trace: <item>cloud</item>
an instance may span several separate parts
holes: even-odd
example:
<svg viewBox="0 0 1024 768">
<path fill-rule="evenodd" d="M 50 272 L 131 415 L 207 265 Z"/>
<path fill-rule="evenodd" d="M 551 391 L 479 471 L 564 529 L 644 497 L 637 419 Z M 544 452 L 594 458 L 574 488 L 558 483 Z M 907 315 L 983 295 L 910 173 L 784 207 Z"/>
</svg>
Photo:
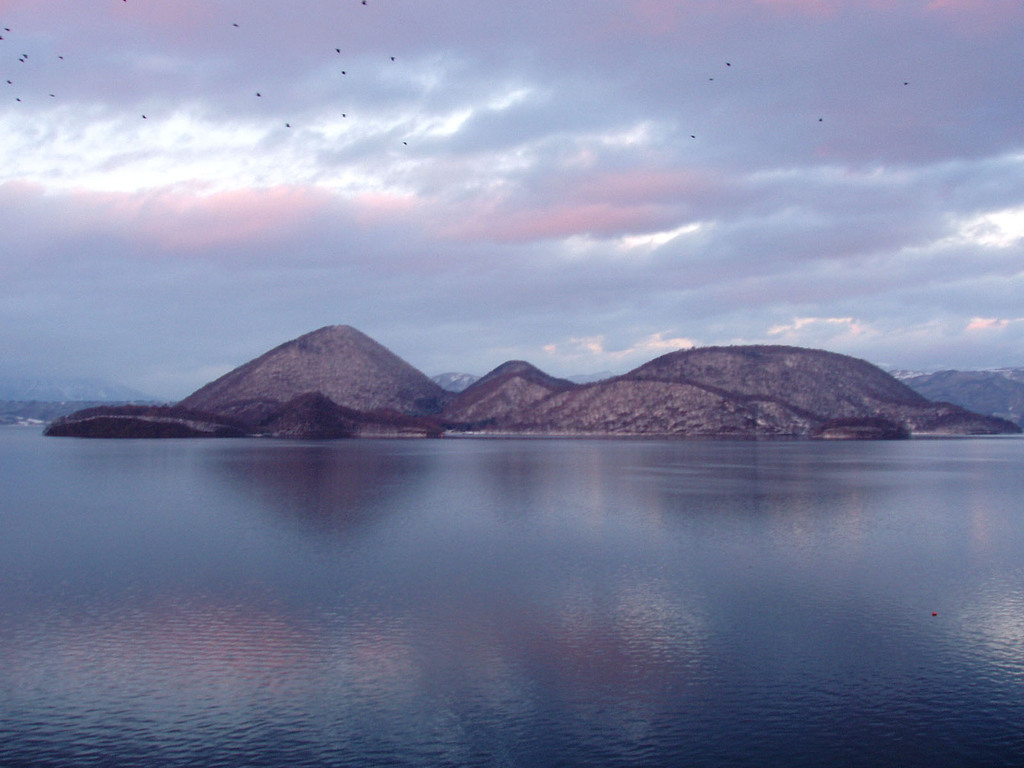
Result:
<svg viewBox="0 0 1024 768">
<path fill-rule="evenodd" d="M 253 243 L 266 243 L 267 237 L 286 242 L 301 234 L 304 227 L 328 206 L 325 197 L 307 189 L 283 187 L 267 189 L 243 190 L 216 193 L 205 198 L 168 192 L 134 199 L 135 203 L 125 212 L 127 223 L 137 236 L 161 251 L 174 253 L 207 251 L 228 246 L 235 248 Z"/>
<path fill-rule="evenodd" d="M 1007 328 L 1012 325 L 1020 324 L 1024 324 L 1024 318 L 1014 318 L 1010 319 L 1002 318 L 991 318 L 973 317 L 966 327 L 967 332 L 999 331 Z"/>
<path fill-rule="evenodd" d="M 133 257 L 144 258 L 206 254 L 219 249 L 237 250 L 256 244 L 264 248 L 270 239 L 279 242 L 299 237 L 317 219 L 324 216 L 331 202 L 330 197 L 314 189 L 298 187 L 278 187 L 266 189 L 244 189 L 206 194 L 201 190 L 174 187 L 148 191 L 144 194 L 80 191 L 50 194 L 30 185 L 12 183 L 0 186 L 0 199 L 7 199 L 12 209 L 22 211 L 34 233 L 37 244 L 54 237 L 57 243 L 100 236 L 119 241 L 122 248 L 131 247 Z"/>
<path fill-rule="evenodd" d="M 970 218 L 959 225 L 960 236 L 966 240 L 975 242 L 981 245 L 1005 248 L 1018 244 L 1024 237 L 1024 207 L 991 212 Z"/>
<path fill-rule="evenodd" d="M 806 343 L 808 339 L 825 337 L 833 339 L 838 335 L 858 337 L 869 332 L 868 328 L 862 323 L 851 317 L 801 317 L 795 319 L 789 325 L 777 325 L 768 329 L 768 335 L 784 339 L 789 343 Z"/>
<path fill-rule="evenodd" d="M 663 333 L 655 333 L 643 339 L 632 348 L 621 352 L 623 356 L 631 356 L 637 354 L 660 354 L 665 352 L 691 348 L 696 346 L 696 342 L 688 338 L 678 337 L 664 338 Z"/>
<path fill-rule="evenodd" d="M 1019 307 L 1024 281 L 1019 255 L 1024 228 L 1024 69 L 1024 5 L 1006 0 L 969 1 L 645 0 L 486 5 L 456 0 L 351 3 L 299 0 L 286 7 L 258 0 L 84 4 L 70 0 L 7 0 L 3 47 L 30 57 L 0 59 L 0 197 L 5 213 L 0 254 L 0 352 L 6 366 L 110 377 L 182 395 L 201 377 L 325 323 L 351 322 L 427 370 L 488 370 L 511 356 L 542 359 L 560 375 L 627 366 L 686 343 L 779 342 L 821 346 L 908 366 L 1020 365 Z"/>
<path fill-rule="evenodd" d="M 703 226 L 699 223 L 688 223 L 671 230 L 625 236 L 620 239 L 621 248 L 628 250 L 654 250 L 682 236 L 699 232 Z"/>
<path fill-rule="evenodd" d="M 976 36 L 990 36 L 1006 32 L 1008 28 L 1012 28 L 1024 22 L 1024 10 L 1021 5 L 1013 0 L 931 0 L 925 7 L 925 12 L 930 15 L 935 15 L 961 33 Z"/>
<path fill-rule="evenodd" d="M 576 337 L 568 339 L 564 344 L 548 344 L 543 347 L 544 351 L 551 355 L 560 354 L 602 354 L 605 352 L 604 347 L 604 336 L 594 336 L 581 338 Z"/>
<path fill-rule="evenodd" d="M 614 368 L 620 372 L 624 372 L 657 356 L 673 351 L 695 347 L 696 343 L 692 339 L 681 337 L 666 337 L 664 333 L 657 332 L 636 340 L 621 348 L 608 349 L 608 342 L 605 334 L 586 337 L 571 337 L 562 342 L 546 344 L 542 348 L 547 357 L 547 363 L 557 365 L 560 370 L 567 370 L 570 366 L 584 364 L 594 369 L 601 367 Z"/>
<path fill-rule="evenodd" d="M 838 13 L 843 4 L 840 0 L 754 0 L 756 5 L 765 7 L 777 13 L 796 14 L 815 17 L 832 16 Z"/>
</svg>

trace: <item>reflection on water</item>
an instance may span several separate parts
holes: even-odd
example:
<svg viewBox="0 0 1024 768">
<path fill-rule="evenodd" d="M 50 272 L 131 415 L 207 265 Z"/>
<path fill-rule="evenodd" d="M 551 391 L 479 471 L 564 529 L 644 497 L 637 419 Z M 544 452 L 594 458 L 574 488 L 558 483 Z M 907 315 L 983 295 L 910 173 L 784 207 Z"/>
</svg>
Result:
<svg viewBox="0 0 1024 768">
<path fill-rule="evenodd" d="M 252 441 L 58 442 L 7 430 L 0 442 L 0 765 L 909 765 L 1017 764 L 1024 751 L 1024 559 L 1022 441 L 996 440 L 842 444 L 603 441 L 360 441 L 312 444 Z"/>
<path fill-rule="evenodd" d="M 333 443 L 251 445 L 248 450 L 218 452 L 203 468 L 229 483 L 233 491 L 243 497 L 251 496 L 257 512 L 270 511 L 306 529 L 309 535 L 343 539 L 355 535 L 361 527 L 380 523 L 381 517 L 402 506 L 394 497 L 410 498 L 416 494 L 417 488 L 426 478 L 430 456 L 420 452 L 406 452 L 371 449 L 366 451 L 364 443 L 344 442 Z"/>
</svg>

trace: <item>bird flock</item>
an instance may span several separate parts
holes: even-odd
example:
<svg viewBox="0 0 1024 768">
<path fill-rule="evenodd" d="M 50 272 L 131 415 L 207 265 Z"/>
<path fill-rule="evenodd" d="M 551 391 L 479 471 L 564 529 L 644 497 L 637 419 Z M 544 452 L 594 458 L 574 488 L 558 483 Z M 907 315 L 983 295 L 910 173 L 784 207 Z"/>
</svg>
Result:
<svg viewBox="0 0 1024 768">
<path fill-rule="evenodd" d="M 13 95 L 14 101 L 19 103 L 23 102 L 23 96 L 28 99 L 39 94 L 35 91 L 26 94 L 23 84 L 22 72 L 7 72 L 4 77 L 6 86 Z M 17 42 L 16 32 L 10 27 L 1 27 L 0 40 L 0 54 L 0 60 L 9 61 L 6 55 L 13 44 Z M 16 60 L 18 64 L 31 66 L 28 53 L 19 53 Z M 254 91 L 254 99 L 264 99 L 264 89 Z M 294 120 L 290 119 L 284 122 L 284 127 L 290 129 L 297 125 Z M 231 23 L 231 29 L 242 30 L 243 25 L 236 21 Z M 350 71 L 346 68 L 337 70 L 342 77 L 347 77 Z M 46 91 L 48 99 L 57 99 L 57 92 Z M 141 120 L 148 120 L 151 116 L 146 111 L 139 115 Z M 58 54 L 54 57 L 56 61 L 64 62 L 66 57 L 62 54 Z M 343 54 L 342 48 L 335 46 L 334 51 L 336 57 Z M 368 0 L 358 0 L 358 6 L 368 6 Z M 393 64 L 397 59 L 395 55 L 390 55 L 387 60 Z M 348 118 L 349 112 L 340 112 L 342 118 Z M 31 65 L 37 63 L 37 57 L 32 59 Z M 402 146 L 408 146 L 408 141 L 402 141 Z M 122 0 L 126 5 L 129 0 Z"/>
<path fill-rule="evenodd" d="M 45 92 L 45 99 L 58 99 L 58 92 L 45 89 L 26 92 L 20 76 L 38 65 L 40 56 L 36 55 L 31 59 L 28 53 L 21 52 L 17 54 L 15 66 L 4 75 L 0 75 L 6 81 L 5 85 L 15 102 L 22 102 L 23 98 L 36 98 Z M 0 35 L 0 61 L 10 62 L 8 55 L 12 48 L 16 51 L 17 35 L 10 27 L 3 26 Z M 263 100 L 269 92 L 262 87 L 253 92 L 252 98 Z M 299 125 L 293 117 L 283 121 L 283 125 L 287 130 Z M 51 54 L 51 63 L 55 61 L 64 66 L 65 58 L 64 54 Z M 349 70 L 347 65 L 336 70 L 340 77 L 348 78 Z M 236 20 L 230 23 L 230 29 L 243 31 L 243 25 Z M 335 57 L 344 55 L 341 46 L 333 46 Z M 353 0 L 359 6 L 368 6 L 368 0 Z M 724 66 L 730 71 L 734 70 L 732 61 L 725 61 Z M 150 116 L 146 111 L 140 114 L 141 120 L 148 120 Z M 349 118 L 349 111 L 339 112 L 342 118 Z M 688 133 L 690 139 L 697 140 L 697 132 Z M 387 58 L 392 63 L 396 61 L 396 56 L 392 55 Z M 824 116 L 819 116 L 816 123 L 824 123 Z M 715 82 L 715 76 L 708 76 L 708 82 Z M 903 86 L 908 86 L 910 81 L 902 81 Z M 403 140 L 402 145 L 408 147 L 408 141 Z M 129 0 L 122 0 L 122 4 L 128 4 Z"/>
</svg>

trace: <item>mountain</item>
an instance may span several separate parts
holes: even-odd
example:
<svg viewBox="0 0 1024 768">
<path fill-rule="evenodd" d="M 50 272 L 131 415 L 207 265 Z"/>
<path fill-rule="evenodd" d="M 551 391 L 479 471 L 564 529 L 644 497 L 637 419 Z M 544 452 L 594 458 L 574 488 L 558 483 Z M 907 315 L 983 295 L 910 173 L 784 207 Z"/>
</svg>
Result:
<svg viewBox="0 0 1024 768">
<path fill-rule="evenodd" d="M 257 424 L 222 415 L 199 412 L 180 406 L 103 406 L 84 409 L 56 419 L 46 429 L 45 434 L 53 436 L 140 438 L 229 437 L 266 436 L 282 438 L 325 439 L 360 437 L 440 437 L 441 429 L 437 423 L 427 418 L 408 416 L 389 411 L 363 412 L 339 406 L 322 394 L 312 392 L 300 395 L 279 406 Z"/>
<path fill-rule="evenodd" d="M 887 373 L 899 381 L 905 381 L 910 378 L 924 374 L 926 372 L 917 370 L 896 368 L 889 366 L 879 366 Z"/>
<path fill-rule="evenodd" d="M 422 373 L 366 335 L 347 325 L 325 327 L 283 344 L 231 371 L 185 398 L 180 405 L 188 409 L 239 418 L 256 424 L 294 398 L 311 392 L 320 393 L 339 406 L 359 411 L 389 410 L 412 415 L 424 415 L 439 412 L 451 396 Z"/>
<path fill-rule="evenodd" d="M 107 404 L 120 403 L 152 403 L 156 399 L 140 391 L 101 379 L 81 378 L 39 378 L 0 376 L 0 424 L 16 424 L 39 425 L 81 409 Z"/>
<path fill-rule="evenodd" d="M 996 420 L 986 419 L 958 408 L 934 403 L 866 361 L 831 352 L 793 347 L 756 345 L 752 346 L 696 348 L 669 353 L 642 366 L 623 377 L 631 380 L 692 382 L 712 391 L 730 392 L 734 400 L 758 412 L 773 412 L 781 408 L 791 412 L 798 422 L 805 421 L 812 433 L 830 421 L 881 418 L 905 427 L 911 432 L 983 432 L 998 427 Z M 772 432 L 777 427 L 765 425 Z"/>
<path fill-rule="evenodd" d="M 923 396 L 930 399 L 949 402 L 979 413 L 1005 418 L 1024 427 L 1024 369 L 1006 369 L 975 371 L 950 370 L 933 373 L 910 373 L 902 377 L 902 381 Z"/>
<path fill-rule="evenodd" d="M 600 372 L 588 374 L 578 374 L 567 377 L 568 380 L 577 384 L 586 384 L 606 380 L 614 377 L 616 374 L 610 371 L 600 371 Z"/>
<path fill-rule="evenodd" d="M 552 378 L 521 362 L 503 365 L 458 396 L 443 415 L 455 427 L 521 434 L 687 436 L 761 436 L 886 437 L 924 432 L 966 434 L 1015 431 L 1012 424 L 971 413 L 954 405 L 932 403 L 878 368 L 862 360 L 828 352 L 781 346 L 741 346 L 688 349 L 666 354 L 622 376 L 584 386 Z"/>
<path fill-rule="evenodd" d="M 443 433 L 557 436 L 763 437 L 778 436 L 857 439 L 906 437 L 915 434 L 996 434 L 1020 432 L 1020 427 L 1002 419 L 976 414 L 948 402 L 935 403 L 864 360 L 824 351 L 782 346 L 711 347 L 681 350 L 661 356 L 621 376 L 583 385 L 551 376 L 526 361 L 505 362 L 457 394 L 447 391 L 369 337 L 348 326 L 329 326 L 284 343 L 200 389 L 172 408 L 108 407 L 76 412 L 53 423 L 47 433 L 57 435 L 140 437 L 243 435 L 315 439 L 376 436 L 439 436 Z"/>
<path fill-rule="evenodd" d="M 443 413 L 445 421 L 462 429 L 516 429 L 521 422 L 520 415 L 531 406 L 553 394 L 577 387 L 572 381 L 552 377 L 526 361 L 509 361 L 492 370 L 461 392 Z"/>
<path fill-rule="evenodd" d="M 104 405 L 108 406 L 113 404 L 106 401 L 0 401 L 0 425 L 18 424 L 29 425 L 41 425 L 80 410 Z"/>
<path fill-rule="evenodd" d="M 1024 368 L 1001 368 L 995 369 L 992 372 L 1000 374 L 1014 381 L 1020 382 L 1024 383 Z"/>
<path fill-rule="evenodd" d="M 125 405 L 121 406 L 102 406 L 84 409 L 56 419 L 45 430 L 46 435 L 100 438 L 174 438 L 197 437 L 243 437 L 250 433 L 247 425 L 232 419 L 197 412 L 178 406 L 156 406 Z"/>
<path fill-rule="evenodd" d="M 430 377 L 432 380 L 448 392 L 460 393 L 482 377 L 466 373 L 449 372 Z M 616 375 L 610 371 L 602 371 L 595 373 L 574 375 L 567 377 L 567 381 L 577 384 L 591 383 L 611 378 Z"/>
<path fill-rule="evenodd" d="M 364 412 L 340 406 L 321 393 L 311 392 L 294 398 L 270 414 L 259 423 L 257 433 L 271 436 L 310 439 L 328 439 L 358 437 L 441 437 L 441 427 L 430 419 L 399 414 L 391 411 Z"/>
<path fill-rule="evenodd" d="M 452 372 L 447 372 L 431 377 L 432 381 L 437 384 L 443 389 L 449 392 L 460 393 L 480 378 L 472 374 Z"/>
<path fill-rule="evenodd" d="M 88 378 L 54 378 L 0 377 L 0 401 L 41 402 L 57 403 L 62 402 L 151 402 L 156 399 L 135 389 L 104 380 Z"/>
<path fill-rule="evenodd" d="M 748 346 L 694 348 L 669 353 L 639 367 L 621 378 L 638 381 L 670 381 L 696 383 L 756 401 L 769 399 L 782 402 L 803 412 L 834 417 L 867 416 L 879 408 L 893 405 L 924 406 L 927 400 L 877 367 L 863 360 L 830 352 L 795 347 L 754 345 Z"/>
</svg>

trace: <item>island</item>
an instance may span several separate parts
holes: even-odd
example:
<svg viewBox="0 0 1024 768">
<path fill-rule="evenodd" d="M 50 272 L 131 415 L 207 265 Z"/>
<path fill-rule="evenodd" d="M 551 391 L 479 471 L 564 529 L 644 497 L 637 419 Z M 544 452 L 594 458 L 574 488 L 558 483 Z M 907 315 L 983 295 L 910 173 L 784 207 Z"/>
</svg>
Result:
<svg viewBox="0 0 1024 768">
<path fill-rule="evenodd" d="M 83 409 L 54 420 L 44 432 L 52 436 L 127 438 L 218 437 L 265 437 L 303 439 L 470 436 L 720 438 L 902 439 L 918 435 L 975 435 L 1020 434 L 1021 427 L 1004 419 L 974 413 L 951 403 L 931 401 L 878 367 L 860 359 L 828 351 L 776 345 L 747 345 L 700 347 L 667 353 L 622 375 L 582 384 L 552 376 L 525 361 L 505 362 L 458 393 L 447 391 L 394 353 L 350 325 L 324 327 L 284 343 L 198 389 L 179 403 L 168 406 L 103 406 Z"/>
</svg>

